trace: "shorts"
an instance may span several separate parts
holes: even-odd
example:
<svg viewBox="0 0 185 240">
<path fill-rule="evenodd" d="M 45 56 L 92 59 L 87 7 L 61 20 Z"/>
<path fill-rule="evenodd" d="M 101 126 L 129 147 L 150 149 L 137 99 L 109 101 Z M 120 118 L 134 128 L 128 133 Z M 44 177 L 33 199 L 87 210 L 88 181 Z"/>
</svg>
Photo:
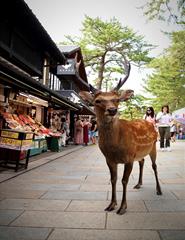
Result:
<svg viewBox="0 0 185 240">
<path fill-rule="evenodd" d="M 90 137 L 96 137 L 96 132 L 90 132 Z"/>
</svg>

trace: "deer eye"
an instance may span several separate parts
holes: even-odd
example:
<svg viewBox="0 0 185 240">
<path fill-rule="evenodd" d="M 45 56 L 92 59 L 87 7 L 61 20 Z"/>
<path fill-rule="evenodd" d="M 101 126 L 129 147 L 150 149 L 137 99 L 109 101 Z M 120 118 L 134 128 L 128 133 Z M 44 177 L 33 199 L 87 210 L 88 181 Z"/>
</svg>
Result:
<svg viewBox="0 0 185 240">
<path fill-rule="evenodd" d="M 100 104 L 101 102 L 101 100 L 95 100 L 96 105 L 97 104 Z"/>
<path fill-rule="evenodd" d="M 119 103 L 119 99 L 112 99 L 112 102 L 117 103 Z"/>
</svg>

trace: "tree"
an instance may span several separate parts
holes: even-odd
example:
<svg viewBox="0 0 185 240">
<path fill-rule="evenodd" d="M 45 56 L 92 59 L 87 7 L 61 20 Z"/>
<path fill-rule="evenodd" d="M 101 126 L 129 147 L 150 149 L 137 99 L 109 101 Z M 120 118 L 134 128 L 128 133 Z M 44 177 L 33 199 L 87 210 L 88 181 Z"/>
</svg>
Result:
<svg viewBox="0 0 185 240">
<path fill-rule="evenodd" d="M 157 19 L 165 21 L 165 20 L 169 21 L 173 21 L 175 23 L 180 24 L 184 26 L 185 24 L 185 0 L 149 0 L 143 7 L 145 11 L 144 10 L 144 15 L 146 15 L 147 16 L 149 20 Z"/>
<path fill-rule="evenodd" d="M 118 75 L 122 75 L 124 71 L 124 65 L 127 60 L 138 66 L 149 62 L 151 59 L 149 56 L 149 52 L 154 46 L 147 44 L 144 40 L 143 36 L 136 34 L 131 28 L 127 27 L 123 27 L 118 20 L 114 18 L 109 21 L 103 21 L 98 17 L 94 19 L 85 15 L 85 19 L 82 24 L 83 26 L 81 30 L 82 34 L 81 38 L 74 37 L 70 36 L 66 36 L 66 41 L 61 44 L 73 45 L 77 45 L 81 47 L 82 52 L 84 59 L 85 64 L 89 71 L 91 77 L 93 76 L 95 84 L 98 89 L 102 89 L 103 84 L 107 88 L 109 88 L 116 74 Z"/>
<path fill-rule="evenodd" d="M 163 57 L 153 60 L 148 66 L 154 69 L 154 73 L 150 75 L 145 81 L 145 91 L 152 93 L 155 97 L 152 102 L 156 109 L 160 110 L 161 106 L 164 104 L 169 104 L 171 111 L 175 110 L 179 108 L 184 107 L 185 103 L 185 93 L 184 95 L 185 89 L 185 57 L 184 53 L 185 45 L 185 31 L 181 31 L 177 32 L 172 32 L 172 44 L 167 50 Z"/>
<path fill-rule="evenodd" d="M 143 96 L 139 94 L 137 94 L 131 99 L 121 104 L 121 108 L 122 110 L 120 112 L 120 117 L 126 119 L 142 119 L 144 114 L 146 110 L 146 103 L 148 99 Z"/>
</svg>

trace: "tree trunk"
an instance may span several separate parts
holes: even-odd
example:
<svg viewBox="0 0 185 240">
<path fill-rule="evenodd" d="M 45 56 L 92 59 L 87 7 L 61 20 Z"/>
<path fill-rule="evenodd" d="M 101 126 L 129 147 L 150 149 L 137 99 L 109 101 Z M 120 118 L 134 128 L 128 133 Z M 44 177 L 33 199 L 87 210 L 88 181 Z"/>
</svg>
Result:
<svg viewBox="0 0 185 240">
<path fill-rule="evenodd" d="M 104 54 L 101 59 L 100 63 L 100 67 L 98 73 L 98 78 L 97 87 L 100 91 L 102 87 L 103 77 L 104 79 L 103 75 L 105 63 L 105 55 L 107 54 Z"/>
</svg>

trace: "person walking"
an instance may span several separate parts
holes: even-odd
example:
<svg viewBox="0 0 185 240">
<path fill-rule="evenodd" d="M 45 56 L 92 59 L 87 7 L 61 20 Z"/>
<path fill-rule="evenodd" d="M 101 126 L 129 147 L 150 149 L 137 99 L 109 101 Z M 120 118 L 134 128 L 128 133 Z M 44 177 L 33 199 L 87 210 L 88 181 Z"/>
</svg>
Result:
<svg viewBox="0 0 185 240">
<path fill-rule="evenodd" d="M 160 147 L 161 151 L 165 151 L 165 148 L 167 151 L 171 151 L 170 144 L 170 137 L 171 139 L 170 129 L 171 121 L 173 120 L 171 114 L 169 112 L 169 106 L 167 105 L 163 105 L 165 106 L 162 106 L 161 110 L 162 111 L 157 114 L 156 119 L 158 127 L 160 138 Z"/>
</svg>

